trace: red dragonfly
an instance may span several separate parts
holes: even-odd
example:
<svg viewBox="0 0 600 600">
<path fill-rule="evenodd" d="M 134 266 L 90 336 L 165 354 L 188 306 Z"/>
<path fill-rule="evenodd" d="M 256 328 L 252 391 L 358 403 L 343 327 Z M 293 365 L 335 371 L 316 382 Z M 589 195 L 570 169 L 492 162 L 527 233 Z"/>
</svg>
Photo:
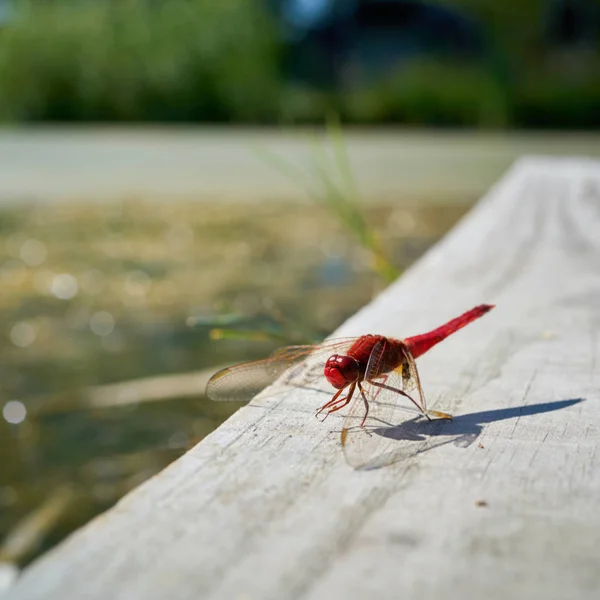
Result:
<svg viewBox="0 0 600 600">
<path fill-rule="evenodd" d="M 397 410 L 418 413 L 428 419 L 452 419 L 450 414 L 427 409 L 418 374 L 415 359 L 449 336 L 490 311 L 494 305 L 481 304 L 430 332 L 404 339 L 397 339 L 371 334 L 350 338 L 328 340 L 316 345 L 286 347 L 277 351 L 269 358 L 222 369 L 208 381 L 207 396 L 216 401 L 247 401 L 287 371 L 284 381 L 289 384 L 302 386 L 307 384 L 306 372 L 318 366 L 328 382 L 337 390 L 331 399 L 317 410 L 316 415 L 324 418 L 351 404 L 342 428 L 341 440 L 347 460 L 352 464 L 365 462 L 376 449 L 373 444 L 364 445 L 364 437 L 349 435 L 354 430 L 363 430 L 367 421 L 374 426 L 396 426 L 398 417 Z M 300 363 L 301 369 L 289 368 Z"/>
</svg>

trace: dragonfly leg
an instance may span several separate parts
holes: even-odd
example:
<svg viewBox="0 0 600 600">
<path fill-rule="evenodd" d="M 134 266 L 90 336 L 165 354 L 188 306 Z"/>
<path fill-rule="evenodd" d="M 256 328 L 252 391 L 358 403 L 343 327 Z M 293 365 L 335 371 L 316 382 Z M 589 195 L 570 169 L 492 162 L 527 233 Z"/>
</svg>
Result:
<svg viewBox="0 0 600 600">
<path fill-rule="evenodd" d="M 359 381 L 358 385 L 365 407 L 365 413 L 362 421 L 360 427 L 364 427 L 369 411 L 369 403 L 367 399 L 364 391 Z"/>
<path fill-rule="evenodd" d="M 330 401 L 329 401 L 318 409 L 316 412 L 316 416 L 317 416 L 322 412 L 326 410 L 330 407 L 338 402 L 338 399 L 344 390 L 342 389 L 337 391 Z M 340 399 L 343 400 L 344 398 Z"/>
<path fill-rule="evenodd" d="M 329 406 L 329 411 L 328 409 L 327 415 L 337 411 L 346 406 L 351 400 L 353 396 L 356 386 L 356 382 L 350 385 L 348 394 L 346 396 L 339 399 L 337 401 L 334 405 Z"/>
<path fill-rule="evenodd" d="M 317 418 L 323 411 L 327 411 L 324 418 L 322 420 L 324 421 L 327 416 L 332 413 L 337 411 L 344 407 L 349 403 L 353 396 L 356 387 L 356 383 L 350 384 L 349 390 L 347 396 L 339 397 L 344 390 L 340 390 L 334 395 L 332 399 L 320 408 L 317 411 L 315 415 Z"/>
<path fill-rule="evenodd" d="M 429 421 L 431 419 L 427 413 L 411 396 L 402 390 L 385 384 L 384 383 L 380 383 L 374 380 L 371 380 L 370 383 L 375 386 L 395 392 L 409 399 Z"/>
</svg>

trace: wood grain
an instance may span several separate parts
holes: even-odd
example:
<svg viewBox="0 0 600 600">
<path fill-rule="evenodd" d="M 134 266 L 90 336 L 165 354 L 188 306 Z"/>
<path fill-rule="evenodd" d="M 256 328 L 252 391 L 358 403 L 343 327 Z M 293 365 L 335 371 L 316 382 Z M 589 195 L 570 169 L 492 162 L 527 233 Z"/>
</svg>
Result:
<svg viewBox="0 0 600 600">
<path fill-rule="evenodd" d="M 455 420 L 424 429 L 398 429 L 395 463 L 383 468 L 363 472 L 350 469 L 340 453 L 339 418 L 320 423 L 312 416 L 324 395 L 308 390 L 291 390 L 259 397 L 170 467 L 30 567 L 6 597 L 11 600 L 118 599 L 287 599 L 438 598 L 533 599 L 597 598 L 600 587 L 600 324 L 600 163 L 581 159 L 526 158 L 519 161 L 508 174 L 440 244 L 397 282 L 346 323 L 336 334 L 382 333 L 400 338 L 419 333 L 481 302 L 497 303 L 497 308 L 417 361 L 430 406 L 456 414 Z"/>
</svg>

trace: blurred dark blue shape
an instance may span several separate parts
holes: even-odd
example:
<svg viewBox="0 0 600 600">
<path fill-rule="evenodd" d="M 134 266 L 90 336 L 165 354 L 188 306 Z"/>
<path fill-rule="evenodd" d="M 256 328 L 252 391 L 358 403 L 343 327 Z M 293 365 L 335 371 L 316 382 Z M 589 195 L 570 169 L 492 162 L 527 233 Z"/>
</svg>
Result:
<svg viewBox="0 0 600 600">
<path fill-rule="evenodd" d="M 355 274 L 347 261 L 340 257 L 329 257 L 322 261 L 315 270 L 314 274 L 316 286 L 320 288 L 324 286 L 341 286 L 348 285 L 355 278 Z"/>
<path fill-rule="evenodd" d="M 334 0 L 288 0 L 281 3 L 281 16 L 283 21 L 289 28 L 288 35 L 295 36 L 301 36 L 309 29 L 316 27 L 330 18 L 334 7 Z"/>
<path fill-rule="evenodd" d="M 368 83 L 400 67 L 403 63 L 420 56 L 442 55 L 446 57 L 475 58 L 485 53 L 486 38 L 482 28 L 473 18 L 457 9 L 416 0 L 270 0 L 270 4 L 282 26 L 282 31 L 288 50 L 285 71 L 291 79 L 319 86 L 332 87 Z"/>
<path fill-rule="evenodd" d="M 11 21 L 13 14 L 13 9 L 9 1 L 10 0 L 0 0 L 0 28 Z"/>
</svg>

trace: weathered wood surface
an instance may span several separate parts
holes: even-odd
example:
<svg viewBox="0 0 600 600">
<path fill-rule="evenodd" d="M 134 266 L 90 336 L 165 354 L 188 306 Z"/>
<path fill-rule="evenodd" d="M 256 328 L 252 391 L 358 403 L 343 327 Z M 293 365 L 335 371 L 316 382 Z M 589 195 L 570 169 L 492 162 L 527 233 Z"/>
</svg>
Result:
<svg viewBox="0 0 600 600">
<path fill-rule="evenodd" d="M 258 398 L 174 464 L 30 567 L 8 595 L 9 600 L 158 599 L 274 599 L 453 598 L 565 600 L 600 597 L 600 162 L 529 158 L 520 161 L 448 236 L 403 277 L 336 332 L 341 335 L 379 332 L 399 337 L 419 333 L 481 302 L 497 303 L 497 308 L 418 360 L 429 403 L 457 417 L 421 431 L 397 432 L 398 460 L 388 467 L 369 471 L 351 470 L 340 453 L 339 418 L 319 423 L 312 413 L 324 400 L 320 393 L 302 389 Z"/>
</svg>

